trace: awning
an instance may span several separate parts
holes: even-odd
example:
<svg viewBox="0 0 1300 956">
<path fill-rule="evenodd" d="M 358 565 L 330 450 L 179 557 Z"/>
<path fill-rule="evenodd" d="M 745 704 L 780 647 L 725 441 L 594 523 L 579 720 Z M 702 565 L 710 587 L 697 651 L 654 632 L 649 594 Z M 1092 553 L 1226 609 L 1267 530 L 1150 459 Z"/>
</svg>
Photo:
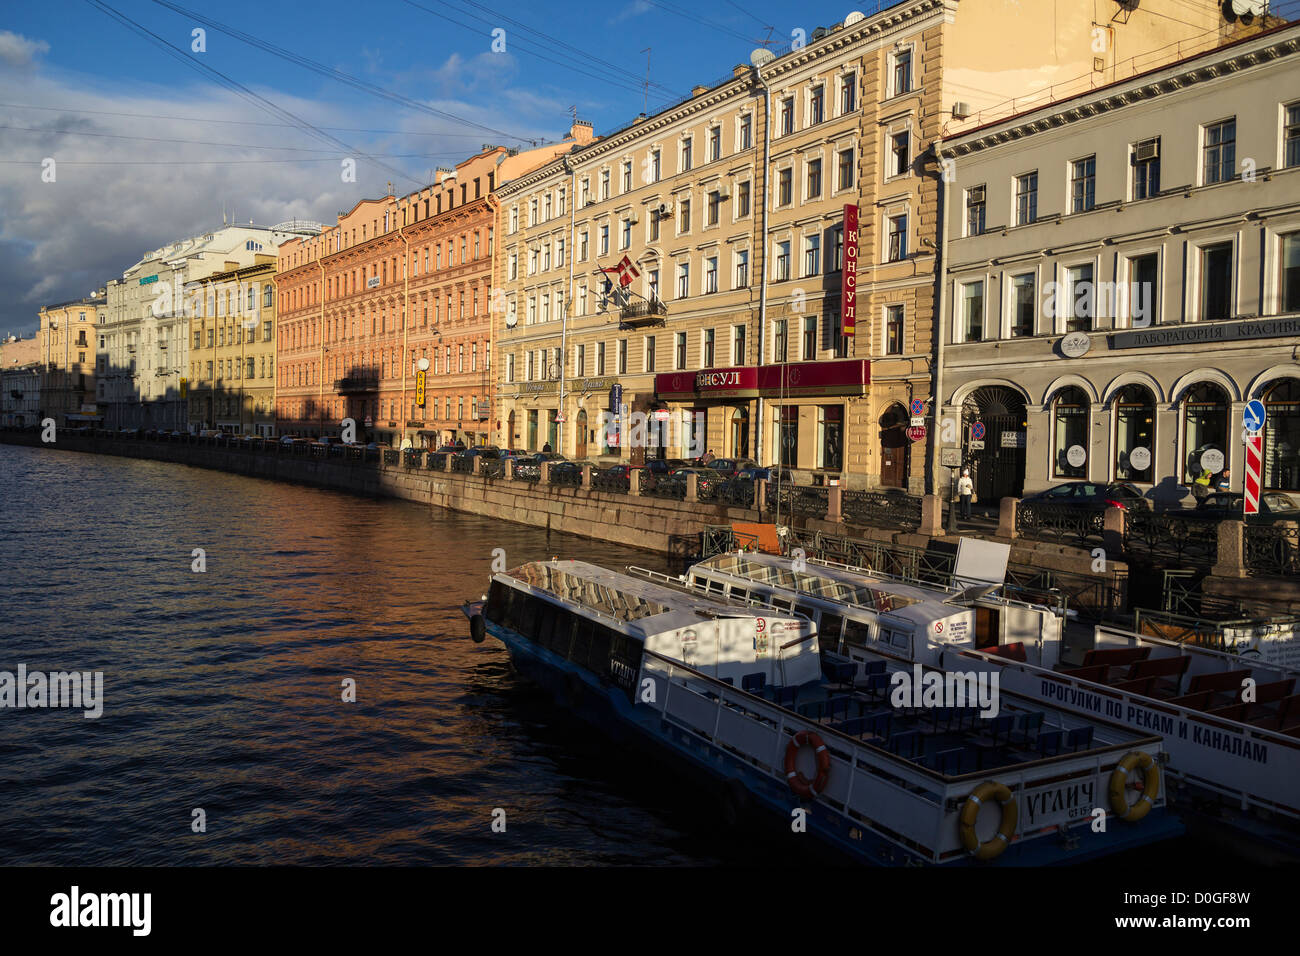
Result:
<svg viewBox="0 0 1300 956">
<path fill-rule="evenodd" d="M 655 378 L 655 396 L 661 400 L 699 400 L 735 398 L 864 395 L 870 380 L 870 360 L 854 359 L 703 370 L 660 373 Z"/>
</svg>

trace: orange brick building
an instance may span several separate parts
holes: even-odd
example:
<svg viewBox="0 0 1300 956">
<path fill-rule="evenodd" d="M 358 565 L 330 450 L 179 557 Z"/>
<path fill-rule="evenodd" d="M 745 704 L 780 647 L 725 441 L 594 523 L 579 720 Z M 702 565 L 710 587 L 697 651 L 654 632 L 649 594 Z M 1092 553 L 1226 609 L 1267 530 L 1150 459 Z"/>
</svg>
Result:
<svg viewBox="0 0 1300 956">
<path fill-rule="evenodd" d="M 276 281 L 279 310 L 276 409 L 280 434 L 340 436 L 344 418 L 355 419 L 358 438 L 431 447 L 460 439 L 467 445 L 487 443 L 494 430 L 491 320 L 497 186 L 591 140 L 590 125 L 578 123 L 563 142 L 520 153 L 496 145 L 437 175 L 437 182 L 405 196 L 363 200 L 317 236 L 291 240 L 280 247 Z M 416 386 L 421 365 L 427 368 L 423 404 Z"/>
</svg>

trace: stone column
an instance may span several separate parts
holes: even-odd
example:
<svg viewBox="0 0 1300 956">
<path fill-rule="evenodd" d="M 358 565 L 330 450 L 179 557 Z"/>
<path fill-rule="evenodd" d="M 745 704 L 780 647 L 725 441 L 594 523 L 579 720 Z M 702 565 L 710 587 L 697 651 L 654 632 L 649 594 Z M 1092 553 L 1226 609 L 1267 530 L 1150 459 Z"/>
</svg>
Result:
<svg viewBox="0 0 1300 956">
<path fill-rule="evenodd" d="M 1124 546 L 1127 522 L 1127 512 L 1123 509 L 1109 505 L 1105 510 L 1104 514 L 1103 535 L 1103 546 L 1110 560 L 1124 552 Z"/>
<path fill-rule="evenodd" d="M 445 454 L 444 463 L 444 471 L 451 472 L 453 463 L 453 453 L 449 452 Z"/>
<path fill-rule="evenodd" d="M 698 475 L 694 473 L 687 474 L 685 500 L 689 502 L 698 502 Z"/>
<path fill-rule="evenodd" d="M 543 461 L 540 466 L 540 483 L 544 485 L 549 485 L 551 482 L 551 461 Z"/>
<path fill-rule="evenodd" d="M 585 489 L 590 490 L 591 486 L 592 467 L 589 463 L 582 466 L 582 487 Z"/>
<path fill-rule="evenodd" d="M 1218 525 L 1217 560 L 1211 573 L 1223 577 L 1246 577 L 1246 570 L 1244 556 L 1244 522 L 1240 520 L 1223 520 Z"/>
<path fill-rule="evenodd" d="M 514 472 L 515 462 L 514 458 L 506 458 L 504 462 L 504 476 L 505 480 L 510 481 L 514 480 Z"/>
<path fill-rule="evenodd" d="M 754 503 L 753 507 L 761 514 L 766 506 L 766 492 L 768 483 L 767 479 L 757 479 L 754 483 Z"/>
<path fill-rule="evenodd" d="M 925 494 L 922 499 L 922 508 L 921 523 L 917 530 L 917 534 L 932 536 L 942 536 L 946 533 L 943 528 L 943 500 L 934 494 Z"/>
<path fill-rule="evenodd" d="M 1017 538 L 1016 513 L 1020 499 L 1013 497 L 1003 497 L 1000 502 L 998 537 L 1003 538 Z"/>
<path fill-rule="evenodd" d="M 475 455 L 472 459 L 472 469 L 471 473 L 477 477 L 481 472 L 483 459 L 481 455 Z"/>
<path fill-rule="evenodd" d="M 842 485 L 837 484 L 828 487 L 828 503 L 826 516 L 825 520 L 829 522 L 838 523 L 842 522 Z"/>
<path fill-rule="evenodd" d="M 641 491 L 640 480 L 641 482 L 642 469 L 635 467 L 629 467 L 628 475 L 629 481 L 628 495 L 633 496 L 641 496 Z"/>
</svg>

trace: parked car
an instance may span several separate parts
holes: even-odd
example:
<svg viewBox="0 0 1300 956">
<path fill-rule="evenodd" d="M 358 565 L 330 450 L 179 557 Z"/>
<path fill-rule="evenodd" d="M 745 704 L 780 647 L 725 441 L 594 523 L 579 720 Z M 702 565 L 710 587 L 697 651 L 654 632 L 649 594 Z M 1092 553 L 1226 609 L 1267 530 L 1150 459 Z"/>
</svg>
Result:
<svg viewBox="0 0 1300 956">
<path fill-rule="evenodd" d="M 645 470 L 640 467 L 627 464 L 616 464 L 600 471 L 600 477 L 607 485 L 626 492 L 630 489 L 632 480 Z M 593 471 L 593 481 L 596 475 Z"/>
<path fill-rule="evenodd" d="M 1103 528 L 1105 510 L 1110 507 L 1117 507 L 1123 510 L 1151 511 L 1151 505 L 1141 490 L 1132 484 L 1121 482 L 1109 484 L 1075 480 L 1023 497 L 1021 515 L 1032 522 L 1036 517 L 1040 506 L 1046 508 L 1065 507 L 1090 516 L 1090 527 L 1097 532 Z"/>
<path fill-rule="evenodd" d="M 600 468 L 595 462 L 587 460 L 562 460 L 556 461 L 552 460 L 551 479 L 553 483 L 570 483 L 581 484 L 582 469 L 586 465 L 591 465 L 594 471 Z"/>
<path fill-rule="evenodd" d="M 719 472 L 730 477 L 735 475 L 742 470 L 759 467 L 757 461 L 747 458 L 716 458 L 707 462 L 699 461 L 699 465 Z"/>
<path fill-rule="evenodd" d="M 497 460 L 501 457 L 500 450 L 495 446 L 485 445 L 458 449 L 455 452 L 455 457 L 471 459 L 475 457 L 481 457 L 487 460 Z"/>
<path fill-rule="evenodd" d="M 726 475 L 709 468 L 692 466 L 675 469 L 668 475 L 658 479 L 655 490 L 668 494 L 670 489 L 675 492 L 680 487 L 680 493 L 684 495 L 688 476 L 692 474 L 697 475 L 697 493 L 701 498 L 710 497 L 728 480 Z"/>
<path fill-rule="evenodd" d="M 1248 520 L 1253 522 L 1268 523 L 1279 521 L 1300 521 L 1300 506 L 1291 496 L 1278 492 L 1266 492 L 1260 496 L 1258 515 L 1244 516 L 1244 495 L 1237 493 L 1215 492 L 1200 500 L 1192 515 L 1198 518 Z"/>
</svg>

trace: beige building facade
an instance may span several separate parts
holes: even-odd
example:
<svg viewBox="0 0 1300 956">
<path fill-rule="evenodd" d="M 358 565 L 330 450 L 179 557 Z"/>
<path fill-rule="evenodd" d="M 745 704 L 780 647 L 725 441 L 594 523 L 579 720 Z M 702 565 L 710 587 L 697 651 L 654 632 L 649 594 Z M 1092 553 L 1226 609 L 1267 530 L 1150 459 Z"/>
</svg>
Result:
<svg viewBox="0 0 1300 956">
<path fill-rule="evenodd" d="M 937 378 L 941 417 L 952 424 L 935 437 L 936 455 L 953 448 L 972 469 L 978 496 L 989 500 L 1031 492 L 1068 481 L 1132 481 L 1158 505 L 1179 505 L 1200 473 L 1226 471 L 1233 491 L 1242 489 L 1244 410 L 1253 399 L 1265 405 L 1263 488 L 1300 492 L 1300 68 L 1300 25 L 1272 29 L 1110 86 L 968 132 L 942 144 L 956 174 L 948 189 L 941 363 Z M 938 485 L 947 488 L 947 470 L 939 469 Z"/>
<path fill-rule="evenodd" d="M 40 311 L 38 337 L 41 347 L 41 418 L 52 418 L 59 427 L 93 424 L 102 419 L 96 400 L 96 353 L 98 334 L 105 322 L 107 301 L 103 289 L 84 299 L 43 307 Z"/>
<path fill-rule="evenodd" d="M 950 122 L 1077 75 L 1094 85 L 1105 72 L 1123 69 L 1114 49 L 1159 58 L 1170 43 L 1201 32 L 1201 25 L 1157 16 L 1170 0 L 1155 0 L 1125 22 L 1095 23 L 1092 7 L 1066 6 L 1054 18 L 1001 0 L 916 0 L 814 31 L 808 44 L 777 57 L 760 50 L 729 79 L 502 186 L 498 224 L 505 309 L 494 324 L 500 376 L 500 444 L 630 461 L 702 452 L 760 459 L 855 488 L 925 489 L 928 445 L 910 426 L 931 426 L 940 166 L 931 146 Z M 635 414 L 688 423 L 633 448 Z M 845 259 L 857 262 L 852 328 L 844 327 Z M 614 401 L 627 409 L 617 436 L 606 435 L 599 423 Z"/>
</svg>

